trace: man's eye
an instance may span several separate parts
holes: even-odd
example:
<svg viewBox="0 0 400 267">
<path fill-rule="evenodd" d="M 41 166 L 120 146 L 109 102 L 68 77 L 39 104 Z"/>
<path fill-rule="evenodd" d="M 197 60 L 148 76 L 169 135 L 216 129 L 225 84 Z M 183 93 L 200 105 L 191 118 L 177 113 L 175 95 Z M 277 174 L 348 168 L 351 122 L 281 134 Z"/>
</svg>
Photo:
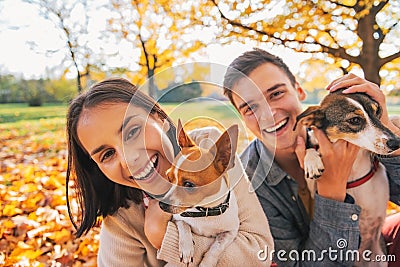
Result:
<svg viewBox="0 0 400 267">
<path fill-rule="evenodd" d="M 244 110 L 244 115 L 252 115 L 257 109 L 257 105 L 249 105 L 251 106 L 247 106 Z"/>
<path fill-rule="evenodd" d="M 107 160 L 114 155 L 115 151 L 111 149 L 106 151 L 105 152 L 101 157 L 100 161 L 103 162 Z"/>
<path fill-rule="evenodd" d="M 283 91 L 276 91 L 271 94 L 271 98 L 275 98 L 281 95 L 282 93 L 283 95 Z"/>
</svg>

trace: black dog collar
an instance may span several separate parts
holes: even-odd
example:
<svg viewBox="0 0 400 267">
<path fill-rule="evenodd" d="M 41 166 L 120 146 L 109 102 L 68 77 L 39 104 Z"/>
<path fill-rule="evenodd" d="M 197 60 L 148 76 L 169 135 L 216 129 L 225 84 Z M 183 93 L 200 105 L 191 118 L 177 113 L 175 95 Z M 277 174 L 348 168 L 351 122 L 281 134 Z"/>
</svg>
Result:
<svg viewBox="0 0 400 267">
<path fill-rule="evenodd" d="M 182 217 L 200 217 L 217 216 L 222 214 L 226 211 L 229 206 L 230 195 L 230 191 L 229 190 L 227 197 L 224 202 L 218 205 L 218 206 L 207 208 L 209 207 L 195 207 L 195 208 L 200 211 L 190 211 L 184 212 L 180 214 Z"/>
</svg>

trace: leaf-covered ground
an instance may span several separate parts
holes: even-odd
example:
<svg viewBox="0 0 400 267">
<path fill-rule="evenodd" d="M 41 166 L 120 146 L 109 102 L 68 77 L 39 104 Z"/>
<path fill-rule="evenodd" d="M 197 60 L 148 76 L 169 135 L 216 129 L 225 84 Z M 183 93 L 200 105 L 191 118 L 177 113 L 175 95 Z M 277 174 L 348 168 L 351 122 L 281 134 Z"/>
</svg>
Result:
<svg viewBox="0 0 400 267">
<path fill-rule="evenodd" d="M 95 228 L 85 236 L 78 239 L 74 236 L 74 230 L 67 213 L 65 192 L 66 150 L 64 127 L 65 123 L 64 119 L 55 119 L 43 120 L 5 124 L 0 124 L 0 262 L 0 266 L 55 266 L 96 266 L 96 258 L 99 242 L 98 236 L 99 228 Z M 388 205 L 388 213 L 400 211 L 397 206 Z"/>
<path fill-rule="evenodd" d="M 87 236 L 77 239 L 74 235 L 74 228 L 70 222 L 66 208 L 65 185 L 66 159 L 66 148 L 64 128 L 65 123 L 64 119 L 48 119 L 32 122 L 22 122 L 15 124 L 0 124 L 0 262 L 0 266 L 96 266 L 96 256 L 98 248 L 98 228 L 94 229 Z"/>
</svg>

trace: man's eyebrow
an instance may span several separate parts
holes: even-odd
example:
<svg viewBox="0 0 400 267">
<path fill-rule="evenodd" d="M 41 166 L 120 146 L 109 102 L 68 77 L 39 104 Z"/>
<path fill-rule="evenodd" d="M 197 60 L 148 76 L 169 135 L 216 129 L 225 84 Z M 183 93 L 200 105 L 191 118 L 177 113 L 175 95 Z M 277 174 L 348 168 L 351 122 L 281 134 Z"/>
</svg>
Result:
<svg viewBox="0 0 400 267">
<path fill-rule="evenodd" d="M 271 87 L 266 89 L 265 92 L 262 93 L 264 94 L 271 91 L 276 90 L 278 88 L 283 87 L 281 86 L 286 86 L 286 84 L 284 83 L 280 83 L 276 84 L 272 86 Z"/>
<path fill-rule="evenodd" d="M 127 117 L 126 117 L 121 126 L 119 130 L 118 129 L 118 134 L 120 134 L 132 118 L 136 117 L 137 116 L 139 115 L 132 115 Z"/>
<path fill-rule="evenodd" d="M 279 84 L 274 84 L 274 85 L 268 88 L 262 92 L 263 95 L 268 92 L 276 90 L 276 89 L 287 85 L 284 83 L 277 83 Z M 245 107 L 250 105 L 250 104 L 255 101 L 251 100 L 246 102 L 245 102 L 240 105 L 239 104 L 238 110 L 240 110 Z"/>
<path fill-rule="evenodd" d="M 240 110 L 245 107 L 248 106 L 250 105 L 248 104 L 250 104 L 254 101 L 248 101 L 250 102 L 245 102 L 240 105 L 239 104 L 238 110 Z"/>
</svg>

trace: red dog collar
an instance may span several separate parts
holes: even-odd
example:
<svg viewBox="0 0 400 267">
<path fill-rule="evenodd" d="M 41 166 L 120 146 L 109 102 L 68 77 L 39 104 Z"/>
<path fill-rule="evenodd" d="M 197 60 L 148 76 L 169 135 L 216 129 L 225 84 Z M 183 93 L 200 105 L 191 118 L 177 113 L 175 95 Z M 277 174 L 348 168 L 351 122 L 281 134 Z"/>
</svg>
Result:
<svg viewBox="0 0 400 267">
<path fill-rule="evenodd" d="M 348 189 L 357 187 L 363 184 L 372 178 L 373 176 L 376 172 L 379 166 L 379 162 L 377 158 L 375 158 L 373 162 L 373 165 L 370 171 L 364 176 L 358 179 L 347 183 L 347 184 L 346 188 Z"/>
</svg>

